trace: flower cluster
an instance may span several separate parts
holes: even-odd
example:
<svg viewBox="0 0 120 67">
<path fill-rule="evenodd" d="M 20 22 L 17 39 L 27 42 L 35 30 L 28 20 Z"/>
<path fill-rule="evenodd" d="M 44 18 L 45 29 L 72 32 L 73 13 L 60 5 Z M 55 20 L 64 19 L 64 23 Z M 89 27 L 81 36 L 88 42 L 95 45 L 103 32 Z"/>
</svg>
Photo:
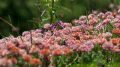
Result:
<svg viewBox="0 0 120 67">
<path fill-rule="evenodd" d="M 111 12 L 105 12 L 107 13 L 91 14 L 87 16 L 82 16 L 77 20 L 72 21 L 72 23 L 65 23 L 61 21 L 57 22 L 53 24 L 48 24 L 50 23 L 45 24 L 43 29 L 39 29 L 27 31 L 23 32 L 22 36 L 18 36 L 18 37 L 11 36 L 1 39 L 0 40 L 0 66 L 11 67 L 15 64 L 18 64 L 20 60 L 19 58 L 22 58 L 23 62 L 28 64 L 35 65 L 42 65 L 43 63 L 42 58 L 46 59 L 46 57 L 48 61 L 51 62 L 52 57 L 56 56 L 65 55 L 69 55 L 75 52 L 87 52 L 87 53 L 91 51 L 95 48 L 95 45 L 99 44 L 102 49 L 103 47 L 103 50 L 108 50 L 114 52 L 120 52 L 120 46 L 119 48 L 120 42 L 120 36 L 119 38 L 120 30 L 120 16 L 119 14 L 113 15 L 113 13 Z M 37 55 L 37 57 L 34 57 L 34 55 Z"/>
</svg>

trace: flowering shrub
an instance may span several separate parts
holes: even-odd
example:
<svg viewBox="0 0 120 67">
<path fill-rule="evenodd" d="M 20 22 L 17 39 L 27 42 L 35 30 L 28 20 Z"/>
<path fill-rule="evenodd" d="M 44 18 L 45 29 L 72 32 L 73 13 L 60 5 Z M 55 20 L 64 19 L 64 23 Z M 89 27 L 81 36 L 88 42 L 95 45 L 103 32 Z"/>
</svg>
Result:
<svg viewBox="0 0 120 67">
<path fill-rule="evenodd" d="M 39 29 L 27 31 L 23 32 L 22 36 L 18 36 L 18 37 L 11 36 L 1 39 L 0 40 L 0 66 L 5 67 L 14 67 L 12 66 L 21 67 L 41 67 L 59 67 L 63 66 L 67 67 L 72 65 L 70 64 L 75 64 L 90 63 L 92 62 L 106 64 L 104 63 L 120 62 L 120 56 L 119 58 L 120 48 L 120 23 L 120 16 L 119 12 L 115 14 L 114 14 L 111 12 L 105 12 L 107 13 L 91 14 L 87 16 L 82 16 L 77 20 L 72 21 L 72 23 L 65 23 L 61 21 L 57 22 L 53 24 L 48 24 L 50 23 L 45 24 L 43 29 Z"/>
</svg>

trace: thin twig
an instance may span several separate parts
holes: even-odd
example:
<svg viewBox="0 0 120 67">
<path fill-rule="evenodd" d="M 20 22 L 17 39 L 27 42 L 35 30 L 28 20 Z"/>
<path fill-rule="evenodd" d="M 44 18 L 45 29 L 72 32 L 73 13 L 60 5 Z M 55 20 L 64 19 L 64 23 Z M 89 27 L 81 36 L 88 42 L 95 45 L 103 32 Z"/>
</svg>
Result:
<svg viewBox="0 0 120 67">
<path fill-rule="evenodd" d="M 51 18 L 50 20 L 52 24 L 53 22 L 54 13 L 53 15 L 54 9 L 54 0 L 52 0 L 51 6 L 52 4 L 51 9 L 51 13 L 50 11 Z"/>
<path fill-rule="evenodd" d="M 0 16 L 0 20 L 1 20 L 13 28 L 17 28 L 16 27 L 12 25 L 9 21 L 6 20 L 1 17 Z"/>
<path fill-rule="evenodd" d="M 43 12 L 42 10 L 41 17 L 45 14 L 46 10 L 46 8 Z"/>
</svg>

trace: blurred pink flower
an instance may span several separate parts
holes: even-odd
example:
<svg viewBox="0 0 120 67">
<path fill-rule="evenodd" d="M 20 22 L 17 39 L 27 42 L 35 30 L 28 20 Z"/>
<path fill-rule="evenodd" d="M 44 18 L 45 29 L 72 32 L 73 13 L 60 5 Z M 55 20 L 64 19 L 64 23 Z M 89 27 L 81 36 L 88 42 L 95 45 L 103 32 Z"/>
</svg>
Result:
<svg viewBox="0 0 120 67">
<path fill-rule="evenodd" d="M 37 46 L 33 45 L 30 47 L 29 53 L 34 53 L 39 52 L 39 48 Z"/>
<path fill-rule="evenodd" d="M 11 59 L 8 59 L 7 62 L 7 67 L 13 67 L 14 65 Z"/>
<path fill-rule="evenodd" d="M 96 16 L 93 14 L 89 14 L 88 17 L 88 19 L 92 19 Z"/>
<path fill-rule="evenodd" d="M 0 58 L 0 66 L 3 67 L 7 67 L 7 58 Z"/>
<path fill-rule="evenodd" d="M 87 20 L 87 16 L 82 16 L 78 19 L 82 21 L 84 20 Z"/>
<path fill-rule="evenodd" d="M 24 49 L 20 49 L 19 52 L 20 55 L 22 56 L 27 54 L 27 51 Z"/>
<path fill-rule="evenodd" d="M 56 56 L 63 55 L 64 53 L 64 51 L 60 49 L 56 49 L 52 51 L 52 54 Z"/>
<path fill-rule="evenodd" d="M 48 23 L 44 25 L 45 30 L 46 29 L 48 29 L 52 26 Z"/>
<path fill-rule="evenodd" d="M 112 50 L 113 49 L 113 45 L 112 42 L 105 42 L 102 46 L 103 49 L 108 50 Z"/>
<path fill-rule="evenodd" d="M 101 14 L 100 12 L 97 16 L 100 18 L 104 19 L 105 18 L 105 14 L 101 12 Z"/>
<path fill-rule="evenodd" d="M 25 36 L 30 34 L 30 32 L 28 31 L 24 31 L 22 34 L 22 36 Z"/>
<path fill-rule="evenodd" d="M 77 32 L 81 30 L 80 27 L 81 26 L 75 26 L 71 28 L 72 33 L 73 32 Z"/>
<path fill-rule="evenodd" d="M 114 23 L 114 27 L 116 28 L 120 28 L 120 23 Z"/>
<path fill-rule="evenodd" d="M 118 46 L 114 46 L 112 50 L 115 52 L 120 52 L 120 48 Z"/>
<path fill-rule="evenodd" d="M 106 19 L 104 20 L 95 27 L 97 30 L 103 29 L 109 22 L 110 24 L 111 19 Z"/>
<path fill-rule="evenodd" d="M 101 33 L 97 36 L 107 38 L 112 36 L 112 33 L 108 32 L 104 33 Z"/>
<path fill-rule="evenodd" d="M 92 41 L 89 41 L 85 42 L 85 43 L 80 45 L 78 50 L 81 51 L 86 52 L 90 52 L 94 47 L 93 42 Z"/>
<path fill-rule="evenodd" d="M 112 16 L 112 12 L 109 11 L 104 14 L 107 16 Z"/>
</svg>

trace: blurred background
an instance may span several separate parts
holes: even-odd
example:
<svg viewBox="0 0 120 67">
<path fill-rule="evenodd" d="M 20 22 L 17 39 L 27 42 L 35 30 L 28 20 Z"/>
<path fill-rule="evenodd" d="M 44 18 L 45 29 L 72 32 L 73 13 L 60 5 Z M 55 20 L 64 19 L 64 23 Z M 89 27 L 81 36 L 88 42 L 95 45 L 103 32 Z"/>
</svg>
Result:
<svg viewBox="0 0 120 67">
<path fill-rule="evenodd" d="M 45 23 L 49 23 L 51 19 L 50 17 L 52 17 L 54 21 L 51 22 L 55 22 L 61 20 L 67 22 L 69 22 L 80 17 L 82 15 L 87 15 L 93 12 L 95 12 L 100 11 L 105 12 L 109 10 L 109 11 L 113 11 L 120 8 L 119 3 L 120 5 L 120 0 L 0 0 L 0 38 L 11 35 L 19 35 L 24 31 L 39 28 Z"/>
</svg>

